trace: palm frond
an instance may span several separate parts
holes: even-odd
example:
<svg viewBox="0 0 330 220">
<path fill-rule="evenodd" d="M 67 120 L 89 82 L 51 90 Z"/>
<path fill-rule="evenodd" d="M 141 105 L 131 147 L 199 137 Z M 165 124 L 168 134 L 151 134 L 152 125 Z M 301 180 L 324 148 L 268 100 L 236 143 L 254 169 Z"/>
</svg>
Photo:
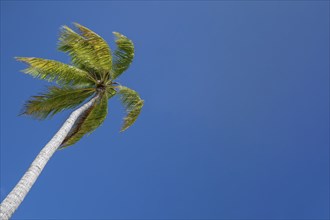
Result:
<svg viewBox="0 0 330 220">
<path fill-rule="evenodd" d="M 109 100 L 111 98 L 117 93 L 116 90 L 110 87 L 107 87 L 106 90 L 107 96 Z"/>
<path fill-rule="evenodd" d="M 117 78 L 119 76 L 129 67 L 133 60 L 134 56 L 134 45 L 132 41 L 125 36 L 117 32 L 113 32 L 116 38 L 117 49 L 114 51 L 113 56 L 112 78 L 113 79 Z"/>
<path fill-rule="evenodd" d="M 71 56 L 72 62 L 76 66 L 85 70 L 95 77 L 99 77 L 103 76 L 109 72 L 111 68 L 112 63 L 111 52 L 109 47 L 105 40 L 98 35 L 93 32 L 85 27 L 75 23 L 75 27 L 76 26 L 80 32 L 80 34 L 65 26 L 62 27 L 59 40 L 58 47 L 59 50 L 67 53 Z"/>
<path fill-rule="evenodd" d="M 31 57 L 16 57 L 17 60 L 25 63 L 29 65 L 29 67 L 22 71 L 35 77 L 49 81 L 55 81 L 60 84 L 65 85 L 89 84 L 93 83 L 93 79 L 88 75 L 88 73 L 73 66 L 68 65 L 57 61 Z"/>
<path fill-rule="evenodd" d="M 70 132 L 64 140 L 61 145 L 60 149 L 67 147 L 74 144 L 75 143 L 81 139 L 84 135 L 89 134 L 92 132 L 102 124 L 106 117 L 107 113 L 107 111 L 108 99 L 106 94 L 103 94 L 97 101 L 78 118 Z"/>
<path fill-rule="evenodd" d="M 40 119 L 44 119 L 48 117 L 48 116 L 52 116 L 61 111 L 67 109 L 76 107 L 89 97 L 95 92 L 95 88 L 84 88 L 62 87 L 57 87 L 49 87 L 47 93 L 44 93 L 37 96 L 33 96 L 31 100 L 27 101 L 24 107 L 22 114 L 29 115 L 35 118 Z"/>
<path fill-rule="evenodd" d="M 142 100 L 137 92 L 133 90 L 123 86 L 119 86 L 118 89 L 119 89 L 118 93 L 125 108 L 127 113 L 126 117 L 124 118 L 124 122 L 121 129 L 121 132 L 126 130 L 128 128 L 135 122 L 137 118 L 140 113 L 144 103 L 144 101 Z"/>
</svg>

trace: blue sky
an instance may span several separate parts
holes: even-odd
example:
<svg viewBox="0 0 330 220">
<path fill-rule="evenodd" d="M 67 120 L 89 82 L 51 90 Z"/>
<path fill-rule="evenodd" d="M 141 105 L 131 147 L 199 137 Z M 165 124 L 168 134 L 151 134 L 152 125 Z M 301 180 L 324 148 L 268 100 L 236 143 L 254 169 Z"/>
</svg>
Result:
<svg viewBox="0 0 330 220">
<path fill-rule="evenodd" d="M 55 50 L 60 26 L 77 22 L 89 27 L 107 40 L 114 49 L 112 31 L 121 32 L 133 40 L 136 48 L 136 57 L 130 69 L 120 78 L 119 82 L 138 91 L 145 101 L 145 106 L 135 125 L 122 134 L 118 132 L 125 112 L 118 99 L 110 100 L 108 118 L 98 130 L 74 146 L 55 154 L 14 216 L 17 219 L 128 219 L 175 219 L 235 219 L 329 219 L 329 2 L 325 1 L 186 1 L 155 2 L 143 1 L 54 1 L 50 2 L 32 1 L 1 1 L 1 196 L 6 195 L 21 177 L 37 154 L 69 115 L 69 111 L 61 113 L 50 120 L 40 121 L 18 115 L 25 101 L 31 96 L 43 91 L 49 83 L 35 79 L 20 72 L 25 66 L 15 61 L 13 56 L 33 56 L 69 62 L 69 56 Z"/>
</svg>

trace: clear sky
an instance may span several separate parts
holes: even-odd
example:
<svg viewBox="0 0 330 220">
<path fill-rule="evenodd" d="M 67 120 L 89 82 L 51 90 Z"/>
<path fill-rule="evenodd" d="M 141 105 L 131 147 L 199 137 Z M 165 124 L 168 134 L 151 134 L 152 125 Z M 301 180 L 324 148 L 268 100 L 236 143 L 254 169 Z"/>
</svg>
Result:
<svg viewBox="0 0 330 220">
<path fill-rule="evenodd" d="M 138 91 L 146 103 L 136 123 L 124 133 L 118 133 L 125 112 L 117 97 L 110 101 L 108 118 L 98 130 L 74 146 L 55 154 L 14 216 L 17 219 L 110 219 L 114 218 L 165 219 L 234 219 L 325 219 L 329 218 L 329 1 L 323 1 L 186 1 L 155 2 L 143 1 L 54 1 L 50 2 L 32 1 L 1 1 L 1 194 L 3 198 L 19 180 L 37 154 L 57 130 L 70 113 L 66 111 L 49 120 L 41 121 L 18 115 L 25 101 L 31 96 L 43 91 L 49 83 L 35 79 L 20 72 L 26 65 L 14 61 L 13 56 L 32 56 L 53 59 L 69 63 L 69 56 L 55 50 L 60 26 L 77 22 L 90 28 L 107 40 L 114 49 L 113 31 L 121 32 L 133 40 L 136 48 L 135 59 L 130 69 L 122 75 L 119 82 Z"/>
</svg>

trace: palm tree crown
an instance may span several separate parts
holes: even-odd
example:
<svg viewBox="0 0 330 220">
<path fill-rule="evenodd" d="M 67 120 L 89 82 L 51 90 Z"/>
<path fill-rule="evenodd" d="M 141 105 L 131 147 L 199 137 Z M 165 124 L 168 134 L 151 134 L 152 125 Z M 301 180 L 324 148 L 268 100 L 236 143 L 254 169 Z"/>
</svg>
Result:
<svg viewBox="0 0 330 220">
<path fill-rule="evenodd" d="M 85 101 L 93 97 L 97 97 L 96 101 L 80 116 L 60 146 L 62 148 L 72 145 L 81 139 L 85 134 L 90 133 L 102 124 L 107 114 L 107 108 L 108 100 L 118 93 L 127 112 L 121 131 L 124 131 L 134 123 L 140 113 L 144 102 L 135 91 L 126 87 L 120 85 L 114 81 L 118 77 L 130 66 L 134 57 L 134 47 L 133 42 L 123 35 L 117 32 L 113 32 L 116 38 L 116 49 L 113 53 L 104 39 L 89 29 L 74 22 L 77 32 L 66 26 L 62 26 L 58 46 L 59 50 L 69 54 L 73 65 L 68 65 L 57 61 L 31 57 L 16 57 L 17 60 L 27 63 L 29 66 L 24 72 L 38 78 L 56 82 L 60 86 L 55 86 L 49 87 L 47 92 L 32 97 L 24 106 L 23 114 L 30 115 L 38 119 L 44 119 L 52 116 L 66 109 L 74 108 L 80 105 Z"/>
</svg>

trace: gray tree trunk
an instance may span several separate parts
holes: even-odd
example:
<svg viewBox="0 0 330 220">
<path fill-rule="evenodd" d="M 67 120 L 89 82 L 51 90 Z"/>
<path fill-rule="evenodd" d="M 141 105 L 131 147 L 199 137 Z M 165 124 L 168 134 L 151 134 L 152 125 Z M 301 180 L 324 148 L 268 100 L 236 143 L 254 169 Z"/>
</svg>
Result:
<svg viewBox="0 0 330 220">
<path fill-rule="evenodd" d="M 98 97 L 97 95 L 88 102 L 79 108 L 72 112 L 68 119 L 64 123 L 57 133 L 53 137 L 40 152 L 34 160 L 26 172 L 11 192 L 7 196 L 0 205 L 0 219 L 5 220 L 9 219 L 21 203 L 33 185 L 47 163 L 52 156 L 59 147 L 73 126 L 75 122 L 83 112 L 93 105 Z"/>
</svg>

